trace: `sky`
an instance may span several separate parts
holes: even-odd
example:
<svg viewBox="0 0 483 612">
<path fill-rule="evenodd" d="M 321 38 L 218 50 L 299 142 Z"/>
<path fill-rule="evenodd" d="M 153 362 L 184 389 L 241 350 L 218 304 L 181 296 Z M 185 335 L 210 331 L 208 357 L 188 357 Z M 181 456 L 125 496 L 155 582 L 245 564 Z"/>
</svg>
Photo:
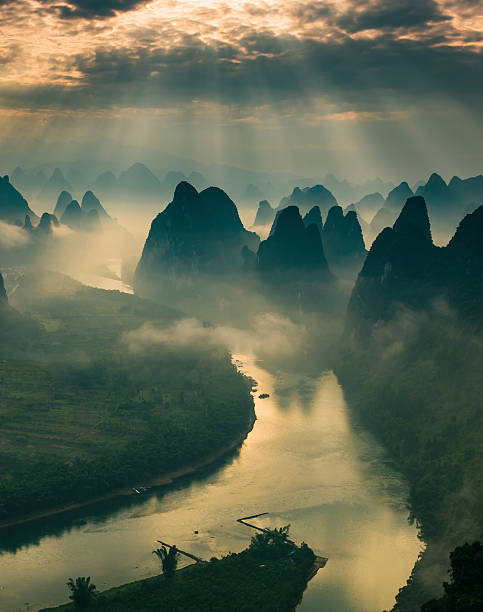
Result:
<svg viewBox="0 0 483 612">
<path fill-rule="evenodd" d="M 157 150 L 209 162 L 227 163 L 250 169 L 292 171 L 304 176 L 334 172 L 339 176 L 355 180 L 372 177 L 422 179 L 435 169 L 449 178 L 454 174 L 469 176 L 483 171 L 481 147 L 483 140 L 483 2 L 478 0 L 246 0 L 0 0 L 0 146 L 25 152 L 52 142 L 97 142 L 102 156 L 102 142 L 115 141 L 136 150 Z"/>
</svg>

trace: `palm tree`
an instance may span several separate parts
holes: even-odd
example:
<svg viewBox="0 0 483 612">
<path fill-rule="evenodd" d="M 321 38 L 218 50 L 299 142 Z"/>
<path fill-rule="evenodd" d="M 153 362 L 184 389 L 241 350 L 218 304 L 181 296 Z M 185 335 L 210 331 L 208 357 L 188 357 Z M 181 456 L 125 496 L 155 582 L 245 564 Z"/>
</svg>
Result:
<svg viewBox="0 0 483 612">
<path fill-rule="evenodd" d="M 162 546 L 162 547 L 153 551 L 153 553 L 160 559 L 162 566 L 162 570 L 164 574 L 168 579 L 174 576 L 177 567 L 179 554 L 176 546 L 171 546 L 168 551 L 167 546 Z"/>
<path fill-rule="evenodd" d="M 71 592 L 69 598 L 73 601 L 75 608 L 84 609 L 88 608 L 95 598 L 96 596 L 96 586 L 90 583 L 91 577 L 78 577 L 75 581 L 71 578 L 68 579 L 67 585 Z"/>
<path fill-rule="evenodd" d="M 281 528 L 268 529 L 261 533 L 256 534 L 251 540 L 250 549 L 257 554 L 276 558 L 285 554 L 293 548 L 294 544 L 289 539 L 289 533 L 290 525 L 287 525 Z"/>
</svg>

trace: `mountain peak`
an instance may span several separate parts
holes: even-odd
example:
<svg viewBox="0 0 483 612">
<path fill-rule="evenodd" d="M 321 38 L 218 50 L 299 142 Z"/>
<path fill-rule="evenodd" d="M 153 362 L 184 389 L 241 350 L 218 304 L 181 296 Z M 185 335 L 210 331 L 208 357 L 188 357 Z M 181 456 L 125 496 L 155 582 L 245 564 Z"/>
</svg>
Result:
<svg viewBox="0 0 483 612">
<path fill-rule="evenodd" d="M 173 202 L 181 200 L 191 199 L 195 198 L 199 195 L 197 191 L 191 184 L 186 181 L 180 181 L 176 187 L 174 193 Z"/>
<path fill-rule="evenodd" d="M 73 201 L 72 195 L 66 190 L 62 190 L 57 200 L 54 210 L 54 214 L 59 218 L 61 218 L 64 212 L 69 203 Z"/>
<path fill-rule="evenodd" d="M 418 232 L 421 232 L 425 239 L 432 243 L 430 224 L 425 199 L 421 196 L 413 196 L 408 199 L 396 221 L 394 224 L 393 228 L 396 232 L 400 232 L 403 230 L 411 230 L 416 228 Z"/>
<path fill-rule="evenodd" d="M 386 199 L 386 206 L 390 208 L 400 210 L 406 200 L 410 197 L 414 195 L 411 189 L 406 181 L 402 181 L 397 187 L 390 191 Z"/>
<path fill-rule="evenodd" d="M 54 170 L 52 175 L 51 178 L 52 181 L 65 181 L 65 178 L 60 168 L 56 167 Z"/>
<path fill-rule="evenodd" d="M 88 213 L 95 210 L 99 218 L 103 217 L 105 218 L 109 218 L 109 216 L 103 207 L 100 201 L 92 191 L 88 190 L 83 196 L 81 204 L 81 208 L 83 212 Z"/>
<path fill-rule="evenodd" d="M 316 226 L 321 234 L 323 230 L 323 224 L 321 212 L 320 207 L 316 205 L 316 206 L 312 207 L 308 213 L 304 216 L 303 221 L 306 227 L 312 224 Z"/>
<path fill-rule="evenodd" d="M 438 187 L 442 187 L 446 188 L 447 186 L 446 182 L 443 179 L 440 175 L 434 172 L 435 173 L 432 173 L 426 185 L 426 187 L 432 187 L 430 188 Z"/>
</svg>

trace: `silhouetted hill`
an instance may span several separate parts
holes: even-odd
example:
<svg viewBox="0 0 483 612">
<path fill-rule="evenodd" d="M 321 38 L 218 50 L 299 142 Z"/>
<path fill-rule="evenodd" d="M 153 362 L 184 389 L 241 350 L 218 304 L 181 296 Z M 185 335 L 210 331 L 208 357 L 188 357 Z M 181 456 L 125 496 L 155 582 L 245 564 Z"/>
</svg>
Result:
<svg viewBox="0 0 483 612">
<path fill-rule="evenodd" d="M 384 206 L 385 202 L 384 197 L 378 192 L 377 192 L 366 195 L 357 202 L 354 205 L 357 211 L 368 219 L 375 214 L 378 210 Z"/>
<path fill-rule="evenodd" d="M 54 210 L 54 214 L 57 218 L 61 218 L 64 213 L 66 208 L 73 200 L 72 195 L 67 191 L 63 190 L 60 194 L 57 200 Z"/>
<path fill-rule="evenodd" d="M 82 212 L 87 215 L 89 212 L 94 211 L 97 213 L 97 219 L 109 220 L 110 218 L 99 200 L 92 191 L 88 190 L 84 195 L 82 199 L 81 208 Z"/>
<path fill-rule="evenodd" d="M 281 210 L 289 206 L 297 206 L 302 214 L 306 214 L 314 206 L 319 206 L 322 215 L 326 215 L 329 209 L 338 204 L 331 192 L 322 185 L 315 185 L 315 186 L 302 189 L 298 187 L 295 188 L 290 196 L 282 199 L 277 210 Z"/>
<path fill-rule="evenodd" d="M 73 200 L 73 201 L 69 203 L 64 212 L 61 218 L 61 223 L 68 226 L 72 229 L 77 230 L 82 229 L 83 221 L 83 216 L 81 208 L 77 200 Z"/>
<path fill-rule="evenodd" d="M 289 206 L 280 212 L 273 234 L 260 244 L 258 252 L 258 268 L 263 278 L 269 283 L 285 282 L 291 277 L 309 279 L 313 281 L 330 280 L 331 276 L 325 256 L 320 233 L 314 223 L 306 227 L 297 207 Z"/>
<path fill-rule="evenodd" d="M 328 213 L 323 229 L 323 242 L 326 255 L 330 264 L 348 265 L 352 264 L 360 266 L 366 254 L 363 236 L 356 212 L 350 210 L 345 216 L 341 207 L 337 205 L 331 208 Z"/>
<path fill-rule="evenodd" d="M 199 193 L 193 186 L 186 182 L 181 182 L 176 188 L 172 202 L 153 220 L 135 276 L 136 289 L 144 292 L 155 287 L 161 277 L 168 277 L 174 283 L 187 278 L 193 280 L 204 274 L 222 274 L 241 270 L 242 261 L 241 251 L 245 245 L 255 251 L 259 242 L 257 234 L 246 231 L 240 219 L 234 202 L 219 188 L 211 187 Z"/>
<path fill-rule="evenodd" d="M 50 204 L 49 209 L 52 202 L 56 201 L 58 194 L 64 190 L 68 191 L 72 190 L 72 186 L 65 178 L 62 172 L 59 168 L 55 168 L 52 174 L 40 191 L 37 197 L 38 200 L 45 204 Z"/>
<path fill-rule="evenodd" d="M 41 170 L 28 172 L 17 166 L 10 177 L 11 182 L 18 190 L 29 198 L 31 198 L 35 196 L 47 181 L 45 174 Z"/>
<path fill-rule="evenodd" d="M 208 187 L 208 182 L 203 174 L 199 172 L 194 171 L 189 174 L 186 180 L 192 185 L 199 191 L 201 191 Z"/>
<path fill-rule="evenodd" d="M 38 219 L 37 215 L 31 210 L 27 202 L 20 193 L 9 181 L 9 177 L 6 175 L 0 178 L 0 219 L 12 223 L 19 221 L 22 226 L 26 215 L 27 215 L 36 220 Z"/>
<path fill-rule="evenodd" d="M 408 198 L 414 195 L 411 189 L 406 181 L 402 181 L 399 185 L 389 192 L 385 202 L 385 206 L 396 211 L 398 214 Z"/>
<path fill-rule="evenodd" d="M 456 176 L 453 177 L 449 183 L 448 186 L 460 208 L 461 208 L 466 212 L 472 212 L 475 208 L 483 203 L 483 175 L 478 175 L 478 176 L 462 179 Z"/>
<path fill-rule="evenodd" d="M 275 211 L 267 200 L 263 200 L 259 202 L 259 206 L 255 217 L 254 226 L 262 226 L 272 224 L 274 220 L 275 216 Z"/>
<path fill-rule="evenodd" d="M 426 205 L 422 197 L 416 196 L 408 199 L 393 227 L 387 227 L 381 232 L 373 243 L 354 287 L 348 309 L 349 328 L 355 333 L 363 335 L 370 333 L 373 324 L 381 319 L 386 320 L 395 315 L 394 302 L 406 303 L 414 306 L 419 305 L 429 296 L 426 282 L 437 249 L 432 242 Z"/>
<path fill-rule="evenodd" d="M 182 172 L 176 171 L 170 171 L 166 173 L 166 174 L 161 184 L 161 190 L 163 194 L 170 194 L 174 192 L 178 184 L 186 180 L 188 183 L 186 175 Z"/>
<path fill-rule="evenodd" d="M 56 216 L 49 213 L 43 213 L 41 217 L 40 221 L 38 225 L 34 230 L 34 234 L 37 236 L 45 236 L 50 235 L 53 231 L 53 227 L 59 227 L 59 222 Z"/>
<path fill-rule="evenodd" d="M 92 190 L 97 193 L 99 193 L 104 197 L 114 195 L 117 189 L 117 185 L 118 181 L 117 177 L 110 171 L 107 171 L 100 174 L 95 180 L 92 184 Z"/>
<path fill-rule="evenodd" d="M 389 192 L 383 207 L 375 215 L 371 222 L 371 228 L 374 234 L 377 234 L 385 227 L 391 226 L 407 200 L 413 193 L 407 182 L 403 181 L 399 185 Z"/>
<path fill-rule="evenodd" d="M 354 184 L 346 180 L 339 180 L 331 173 L 326 175 L 322 182 L 334 195 L 338 201 L 345 203 L 353 202 L 362 198 L 367 194 L 371 194 L 377 192 L 384 194 L 388 193 L 394 186 L 392 183 L 383 181 L 379 178 L 367 180 L 361 184 Z"/>
<path fill-rule="evenodd" d="M 136 163 L 125 171 L 121 172 L 117 186 L 118 191 L 127 195 L 142 197 L 160 197 L 161 193 L 161 184 L 159 180 L 144 163 Z"/>
<path fill-rule="evenodd" d="M 322 237 L 323 231 L 323 222 L 321 212 L 319 206 L 314 206 L 303 218 L 303 222 L 307 228 L 310 224 L 314 224 L 318 229 Z"/>
</svg>

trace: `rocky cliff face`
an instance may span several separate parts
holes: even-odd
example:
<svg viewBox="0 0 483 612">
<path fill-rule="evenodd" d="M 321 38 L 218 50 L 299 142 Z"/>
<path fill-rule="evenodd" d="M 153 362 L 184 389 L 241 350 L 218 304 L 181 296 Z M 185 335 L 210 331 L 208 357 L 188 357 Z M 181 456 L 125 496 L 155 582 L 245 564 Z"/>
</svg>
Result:
<svg viewBox="0 0 483 612">
<path fill-rule="evenodd" d="M 242 263 L 241 253 L 244 246 L 256 251 L 259 241 L 258 236 L 244 229 L 234 202 L 220 189 L 211 187 L 199 193 L 188 182 L 181 182 L 176 188 L 172 202 L 153 220 L 135 276 L 135 285 L 140 290 L 146 289 L 164 276 L 175 282 L 195 280 L 201 274 L 227 274 L 241 269 Z"/>
</svg>

